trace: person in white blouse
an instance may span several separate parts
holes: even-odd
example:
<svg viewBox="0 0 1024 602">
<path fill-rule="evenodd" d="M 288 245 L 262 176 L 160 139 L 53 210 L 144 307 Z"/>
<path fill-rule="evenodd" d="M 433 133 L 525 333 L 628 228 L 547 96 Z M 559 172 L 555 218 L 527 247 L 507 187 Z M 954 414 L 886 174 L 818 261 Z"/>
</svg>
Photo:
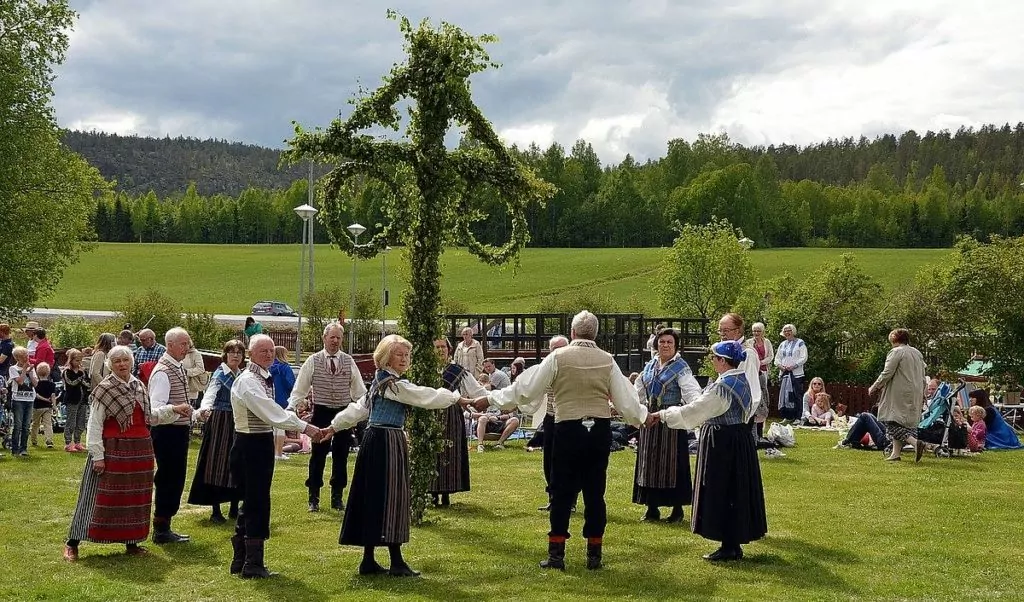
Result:
<svg viewBox="0 0 1024 602">
<path fill-rule="evenodd" d="M 779 407 L 781 418 L 785 421 L 796 421 L 802 418 L 802 399 L 805 388 L 804 366 L 808 358 L 808 351 L 804 341 L 798 338 L 796 328 L 793 324 L 785 324 L 779 334 L 785 339 L 780 344 L 774 361 L 780 372 L 780 384 Z"/>
<path fill-rule="evenodd" d="M 755 424 L 752 428 L 753 435 L 759 439 L 763 437 L 764 424 L 769 412 L 768 372 L 773 363 L 775 354 L 771 341 L 764 336 L 766 326 L 761 322 L 755 322 L 751 327 L 752 337 L 745 342 L 744 347 L 755 351 L 759 359 L 759 371 L 758 378 L 761 395 L 760 402 L 755 406 L 754 419 Z"/>
<path fill-rule="evenodd" d="M 761 538 L 768 532 L 763 489 L 755 445 L 747 424 L 753 410 L 752 387 L 741 365 L 752 350 L 745 350 L 737 341 L 722 341 L 712 346 L 712 364 L 718 376 L 717 380 L 706 388 L 698 399 L 688 404 L 667 408 L 651 414 L 650 423 L 660 422 L 674 429 L 692 429 L 700 426 L 698 458 L 693 505 L 692 531 L 706 538 L 721 542 L 721 548 L 703 557 L 711 561 L 740 560 L 743 556 L 741 545 Z"/>
<path fill-rule="evenodd" d="M 470 400 L 463 399 L 459 391 L 415 385 L 401 376 L 410 368 L 412 344 L 397 334 L 385 336 L 378 345 L 373 356 L 377 371 L 368 393 L 336 415 L 330 426 L 321 431 L 326 439 L 368 418 L 368 423 L 356 460 L 348 502 L 338 544 L 362 547 L 364 554 L 358 570 L 360 575 L 383 574 L 400 577 L 414 577 L 420 575 L 404 561 L 401 548 L 410 538 L 410 484 L 408 447 L 404 426 L 408 411 L 413 407 L 442 410 L 460 402 L 464 405 Z M 377 546 L 387 546 L 391 559 L 391 568 L 385 569 L 375 561 L 374 551 Z"/>
<path fill-rule="evenodd" d="M 230 455 L 231 476 L 241 495 L 242 503 L 239 510 L 232 542 L 233 558 L 230 567 L 231 574 L 240 574 L 242 578 L 266 578 L 273 575 L 264 564 L 264 544 L 270 533 L 271 487 L 274 470 L 274 428 L 303 431 L 315 442 L 320 440 L 321 430 L 302 420 L 276 403 L 273 393 L 273 380 L 268 370 L 275 356 L 273 339 L 263 334 L 255 334 L 249 340 L 250 363 L 234 381 L 230 389 L 230 399 L 235 436 Z"/>
<path fill-rule="evenodd" d="M 602 548 L 607 516 L 604 496 L 611 441 L 611 404 L 628 424 L 639 425 L 647 420 L 648 409 L 639 403 L 637 392 L 610 355 L 597 347 L 598 319 L 592 312 L 583 310 L 572 319 L 571 344 L 552 352 L 539 364 L 524 371 L 510 387 L 491 392 L 488 397 L 478 399 L 475 404 L 479 412 L 492 404 L 506 410 L 519 406 L 526 415 L 533 415 L 545 402 L 545 394 L 550 387 L 554 394 L 555 432 L 552 473 L 552 501 L 549 515 L 548 558 L 540 563 L 541 568 L 565 569 L 565 543 L 568 538 L 571 509 L 581 491 L 585 504 L 583 534 L 587 541 L 587 568 L 596 570 L 602 566 Z"/>
</svg>

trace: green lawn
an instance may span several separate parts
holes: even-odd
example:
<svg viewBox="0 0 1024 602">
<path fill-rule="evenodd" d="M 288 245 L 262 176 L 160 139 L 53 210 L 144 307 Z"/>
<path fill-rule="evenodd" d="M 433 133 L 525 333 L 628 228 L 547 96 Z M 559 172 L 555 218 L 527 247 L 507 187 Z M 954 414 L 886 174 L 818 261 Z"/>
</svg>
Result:
<svg viewBox="0 0 1024 602">
<path fill-rule="evenodd" d="M 39 303 L 47 307 L 102 310 L 117 309 L 128 292 L 155 288 L 181 301 L 187 310 L 247 314 L 253 303 L 262 299 L 282 300 L 294 305 L 298 296 L 299 249 L 297 245 L 249 245 L 99 244 L 68 271 L 52 295 Z M 472 311 L 533 312 L 543 297 L 585 290 L 620 299 L 623 304 L 633 295 L 646 305 L 649 313 L 659 313 L 654 274 L 664 253 L 662 249 L 526 249 L 518 269 L 488 267 L 462 249 L 448 251 L 443 258 L 443 295 L 463 301 Z M 941 261 L 950 251 L 939 250 L 871 249 L 785 249 L 753 251 L 752 258 L 760 276 L 767 279 L 788 271 L 797 278 L 845 252 L 853 253 L 862 267 L 890 290 L 908 283 L 922 265 Z M 322 286 L 329 283 L 348 288 L 351 280 L 352 261 L 340 252 L 325 245 L 316 248 L 316 282 Z M 388 280 L 393 299 L 388 318 L 395 318 L 408 269 L 400 251 L 392 251 L 387 258 Z M 381 258 L 358 262 L 358 287 L 380 290 L 382 275 Z"/>
<path fill-rule="evenodd" d="M 605 540 L 605 570 L 586 572 L 580 514 L 574 515 L 565 573 L 542 571 L 535 565 L 546 553 L 547 516 L 535 510 L 544 500 L 540 453 L 526 454 L 520 444 L 503 452 L 471 453 L 473 491 L 455 496 L 451 509 L 429 512 L 430 525 L 414 528 L 405 556 L 412 566 L 423 571 L 422 579 L 358 578 L 355 574 L 361 551 L 337 546 L 340 518 L 336 512 L 306 513 L 303 483 L 306 460 L 302 455 L 278 466 L 274 482 L 273 537 L 268 543 L 267 564 L 283 576 L 266 582 L 246 582 L 228 575 L 231 527 L 209 525 L 207 509 L 184 506 L 175 528 L 193 536 L 191 544 L 169 547 L 150 546 L 147 558 L 122 557 L 122 547 L 82 543 L 82 561 L 71 567 L 61 560 L 61 546 L 75 504 L 83 457 L 35 449 L 28 460 L 0 458 L 0 564 L 0 599 L 7 600 L 375 600 L 393 598 L 442 601 L 605 599 L 688 600 L 1019 600 L 1024 587 L 1024 534 L 1020 528 L 1020 452 L 990 452 L 971 458 L 885 464 L 880 453 L 831 450 L 836 435 L 798 431 L 798 445 L 783 459 L 761 461 L 768 509 L 769 536 L 747 547 L 744 562 L 715 566 L 699 559 L 715 545 L 690 533 L 686 526 L 639 523 L 642 509 L 629 503 L 635 454 L 629 450 L 612 454 L 607 497 L 610 523 Z"/>
</svg>

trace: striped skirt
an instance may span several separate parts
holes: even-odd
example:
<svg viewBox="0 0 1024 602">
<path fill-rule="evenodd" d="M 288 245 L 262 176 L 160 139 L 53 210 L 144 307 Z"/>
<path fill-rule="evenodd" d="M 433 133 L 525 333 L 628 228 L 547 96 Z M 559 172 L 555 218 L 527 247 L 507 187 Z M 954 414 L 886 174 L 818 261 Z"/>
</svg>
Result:
<svg viewBox="0 0 1024 602">
<path fill-rule="evenodd" d="M 98 543 L 138 543 L 146 540 L 150 531 L 150 518 L 153 490 L 154 458 L 151 438 L 140 438 L 108 439 L 104 441 L 105 470 L 101 476 L 94 472 L 91 456 L 86 463 L 81 484 L 79 498 L 69 533 L 68 539 L 92 541 Z"/>
<path fill-rule="evenodd" d="M 705 538 L 730 544 L 743 544 L 762 538 L 768 531 L 761 474 L 753 439 L 748 424 L 729 425 L 705 425 L 701 427 L 694 489 L 692 523 L 693 532 Z"/>
<path fill-rule="evenodd" d="M 688 445 L 688 431 L 671 429 L 662 423 L 652 428 L 641 429 L 638 436 L 637 453 L 632 502 L 638 504 L 652 506 L 670 506 L 689 505 L 692 500 L 692 491 Z"/>
<path fill-rule="evenodd" d="M 470 490 L 470 481 L 469 458 L 465 425 L 465 421 L 461 407 L 456 404 L 451 406 L 442 412 L 442 434 L 443 450 L 438 454 L 437 473 L 428 492 L 436 494 L 461 492 Z"/>
<path fill-rule="evenodd" d="M 915 427 L 908 427 L 893 421 L 886 421 L 884 424 L 886 428 L 887 435 L 893 440 L 905 441 L 910 438 L 917 438 L 918 434 L 918 429 Z"/>
<path fill-rule="evenodd" d="M 199 505 L 212 505 L 237 500 L 240 496 L 230 474 L 230 452 L 235 435 L 232 411 L 212 410 L 209 418 L 206 423 L 199 452 L 197 465 L 187 503 Z"/>
<path fill-rule="evenodd" d="M 409 471 L 408 449 L 404 431 L 400 429 L 369 426 L 366 430 L 356 459 L 350 492 L 339 540 L 340 545 L 369 546 L 382 546 L 407 543 L 410 538 L 410 520 L 411 486 Z"/>
</svg>

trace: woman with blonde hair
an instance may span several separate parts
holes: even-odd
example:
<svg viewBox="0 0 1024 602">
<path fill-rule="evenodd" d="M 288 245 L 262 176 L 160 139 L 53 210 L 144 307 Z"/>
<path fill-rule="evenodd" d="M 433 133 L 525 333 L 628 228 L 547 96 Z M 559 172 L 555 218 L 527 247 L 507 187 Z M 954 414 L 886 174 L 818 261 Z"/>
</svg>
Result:
<svg viewBox="0 0 1024 602">
<path fill-rule="evenodd" d="M 808 389 L 803 396 L 803 406 L 801 420 L 805 422 L 811 416 L 811 412 L 818 394 L 822 393 L 826 393 L 825 384 L 822 378 L 818 377 L 813 377 L 808 385 Z"/>
<path fill-rule="evenodd" d="M 408 412 L 413 407 L 442 410 L 458 402 L 468 403 L 459 392 L 415 385 L 401 376 L 410 368 L 412 345 L 407 339 L 392 333 L 381 340 L 372 356 L 377 370 L 367 395 L 338 413 L 323 433 L 328 438 L 368 418 L 369 422 L 357 454 L 350 493 L 339 540 L 339 544 L 363 547 L 364 555 L 358 571 L 362 575 L 387 573 L 392 576 L 414 577 L 420 574 L 410 568 L 402 557 L 401 546 L 409 541 L 411 492 L 408 447 L 404 426 Z M 375 561 L 374 552 L 375 546 L 388 546 L 391 558 L 391 569 L 384 569 Z"/>
</svg>

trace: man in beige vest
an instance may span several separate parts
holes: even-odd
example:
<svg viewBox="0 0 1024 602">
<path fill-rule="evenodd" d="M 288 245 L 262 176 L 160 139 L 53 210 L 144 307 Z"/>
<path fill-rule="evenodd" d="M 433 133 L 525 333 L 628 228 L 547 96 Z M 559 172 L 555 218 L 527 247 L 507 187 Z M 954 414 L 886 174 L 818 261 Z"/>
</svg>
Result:
<svg viewBox="0 0 1024 602">
<path fill-rule="evenodd" d="M 148 389 L 153 412 L 166 405 L 174 407 L 176 412 L 187 407 L 187 412 L 180 413 L 175 423 L 151 427 L 151 434 L 157 470 L 154 477 L 154 495 L 153 542 L 157 544 L 182 543 L 189 541 L 189 536 L 176 533 L 171 530 L 171 522 L 179 509 L 184 488 L 187 468 L 192 407 L 190 403 L 187 376 L 181 363 L 188 353 L 192 344 L 190 336 L 183 328 L 171 328 L 165 335 L 166 352 L 157 361 L 149 378 Z"/>
<path fill-rule="evenodd" d="M 344 335 L 344 328 L 338 322 L 330 322 L 323 331 L 323 349 L 307 358 L 300 369 L 288 403 L 289 409 L 295 411 L 312 391 L 312 415 L 308 422 L 319 428 L 327 428 L 335 416 L 351 403 L 358 400 L 366 394 L 366 389 L 358 368 L 352 357 L 340 350 Z M 347 464 L 352 438 L 351 429 L 338 432 L 330 441 L 313 444 L 309 464 L 307 481 L 309 512 L 319 512 L 320 490 L 324 483 L 323 476 L 328 452 L 332 454 L 331 493 L 331 508 L 342 510 L 343 491 L 347 483 Z"/>
<path fill-rule="evenodd" d="M 570 511 L 581 491 L 585 502 L 583 535 L 587 540 L 587 569 L 599 569 L 602 562 L 602 540 L 607 520 L 606 506 L 604 498 L 611 440 L 609 400 L 628 424 L 641 425 L 647 420 L 647 409 L 640 404 L 635 389 L 616 364 L 612 356 L 597 347 L 598 318 L 585 309 L 572 319 L 571 344 L 552 352 L 539 364 L 523 372 L 510 387 L 491 392 L 488 397 L 476 400 L 476 409 L 481 410 L 492 404 L 506 410 L 518 405 L 527 415 L 538 411 L 545 402 L 545 394 L 549 387 L 554 395 L 554 432 L 548 558 L 540 563 L 541 568 L 564 569 L 565 543 L 569 536 Z"/>
</svg>

